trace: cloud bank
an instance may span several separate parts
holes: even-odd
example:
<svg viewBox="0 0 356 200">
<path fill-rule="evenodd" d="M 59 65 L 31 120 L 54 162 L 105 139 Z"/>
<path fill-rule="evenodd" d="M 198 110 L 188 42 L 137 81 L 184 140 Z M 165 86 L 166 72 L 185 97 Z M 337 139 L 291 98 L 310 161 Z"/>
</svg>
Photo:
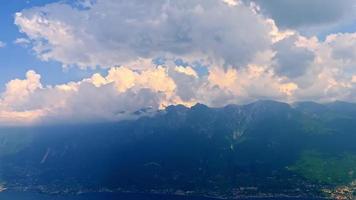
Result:
<svg viewBox="0 0 356 200">
<path fill-rule="evenodd" d="M 56 3 L 24 10 L 16 14 L 15 23 L 26 37 L 19 39 L 18 44 L 26 43 L 25 48 L 31 48 L 37 57 L 44 61 L 54 60 L 62 63 L 64 67 L 78 67 L 84 70 L 88 68 L 106 68 L 107 74 L 94 74 L 88 78 L 58 85 L 45 85 L 41 83 L 41 76 L 33 71 L 27 72 L 26 77 L 10 81 L 1 95 L 0 102 L 0 124 L 25 124 L 63 122 L 112 121 L 136 118 L 143 115 L 148 115 L 171 104 L 182 104 L 190 106 L 198 102 L 213 106 L 222 106 L 233 103 L 246 103 L 259 99 L 271 99 L 288 102 L 309 100 L 323 102 L 338 100 L 355 101 L 356 75 L 356 33 L 337 33 L 328 35 L 324 41 L 315 36 L 306 36 L 299 32 L 299 27 L 314 27 L 320 24 L 335 23 L 345 18 L 353 19 L 346 11 L 353 8 L 354 0 L 347 0 L 337 5 L 327 2 L 325 11 L 315 18 L 312 13 L 320 7 L 321 1 L 274 1 L 196 0 L 171 1 L 167 0 L 145 1 L 98 0 L 96 1 L 79 1 L 73 4 Z M 285 9 L 277 8 L 285 4 Z M 329 8 L 334 12 L 326 12 Z"/>
<path fill-rule="evenodd" d="M 99 0 L 95 3 L 91 4 L 84 10 L 67 4 L 60 3 L 52 4 L 42 7 L 25 10 L 16 14 L 15 22 L 34 44 L 33 49 L 41 60 L 55 60 L 67 65 L 76 65 L 83 68 L 96 66 L 107 67 L 124 64 L 141 58 L 164 57 L 180 57 L 193 58 L 200 57 L 229 65 L 237 66 L 246 64 L 252 59 L 255 53 L 267 49 L 270 43 L 269 33 L 270 27 L 261 16 L 255 14 L 252 10 L 245 6 L 229 6 L 221 0 L 192 0 L 169 1 L 165 0 L 149 1 L 134 0 L 130 1 L 116 0 Z"/>
</svg>

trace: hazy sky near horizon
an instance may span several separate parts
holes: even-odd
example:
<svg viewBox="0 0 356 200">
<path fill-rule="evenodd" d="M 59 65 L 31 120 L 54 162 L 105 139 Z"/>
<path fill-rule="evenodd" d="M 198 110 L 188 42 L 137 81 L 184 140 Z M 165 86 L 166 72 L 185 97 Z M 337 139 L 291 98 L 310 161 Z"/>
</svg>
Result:
<svg viewBox="0 0 356 200">
<path fill-rule="evenodd" d="M 34 124 L 56 122 L 112 121 L 136 117 L 131 114 L 142 108 L 161 109 L 168 105 L 179 104 L 190 106 L 198 102 L 213 106 L 220 106 L 245 103 L 260 99 L 269 99 L 288 102 L 299 101 L 328 102 L 338 100 L 356 102 L 356 0 L 276 0 L 272 1 L 258 0 L 59 0 L 3 0 L 0 5 L 0 125 Z"/>
</svg>

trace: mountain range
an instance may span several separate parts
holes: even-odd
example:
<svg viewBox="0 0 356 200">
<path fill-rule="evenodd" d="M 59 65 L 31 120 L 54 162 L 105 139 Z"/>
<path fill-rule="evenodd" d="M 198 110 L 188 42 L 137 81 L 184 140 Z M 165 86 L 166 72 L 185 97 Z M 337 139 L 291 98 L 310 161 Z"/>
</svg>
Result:
<svg viewBox="0 0 356 200">
<path fill-rule="evenodd" d="M 356 104 L 344 102 L 321 104 L 313 102 L 298 102 L 292 104 L 265 100 L 243 105 L 230 105 L 220 108 L 211 108 L 202 104 L 197 104 L 190 108 L 180 105 L 171 106 L 152 115 L 133 120 L 105 123 L 70 125 L 66 124 L 28 127 L 0 127 L 0 182 L 3 187 L 16 190 L 33 190 L 49 193 L 77 193 L 91 191 L 141 192 L 146 193 L 163 193 L 187 195 L 206 195 L 216 197 L 235 198 L 245 196 L 280 196 L 352 198 L 356 177 Z"/>
</svg>

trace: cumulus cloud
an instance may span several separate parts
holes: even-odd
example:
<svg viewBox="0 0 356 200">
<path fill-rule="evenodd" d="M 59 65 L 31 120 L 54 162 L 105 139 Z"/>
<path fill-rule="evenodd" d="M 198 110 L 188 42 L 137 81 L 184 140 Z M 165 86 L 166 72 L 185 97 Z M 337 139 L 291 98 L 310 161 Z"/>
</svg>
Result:
<svg viewBox="0 0 356 200">
<path fill-rule="evenodd" d="M 161 66 L 152 62 L 142 62 L 147 66 L 139 70 L 128 67 L 113 67 L 108 70 L 107 75 L 97 73 L 83 80 L 57 85 L 43 85 L 40 80 L 41 76 L 33 71 L 28 71 L 24 79 L 15 79 L 9 82 L 1 96 L 0 103 L 0 124 L 15 124 L 65 122 L 112 121 L 137 118 L 143 115 L 150 115 L 166 106 L 174 104 L 183 104 L 187 106 L 191 106 L 199 102 L 212 106 L 221 106 L 237 103 L 246 103 L 260 99 L 271 99 L 289 102 L 300 100 L 328 101 L 337 100 L 351 100 L 356 99 L 354 93 L 356 86 L 354 73 L 349 73 L 350 68 L 346 67 L 345 63 L 349 63 L 350 56 L 335 58 L 333 44 L 338 40 L 342 40 L 349 35 L 336 35 L 325 41 L 321 42 L 311 38 L 298 37 L 292 38 L 293 44 L 291 48 L 298 48 L 309 49 L 315 57 L 310 64 L 311 69 L 298 73 L 298 77 L 291 78 L 285 75 L 279 75 L 274 67 L 275 53 L 270 51 L 257 55 L 252 63 L 243 68 L 223 68 L 219 66 L 209 66 L 207 75 L 201 75 L 193 67 L 170 64 Z M 340 43 L 340 49 L 344 46 Z"/>
<path fill-rule="evenodd" d="M 273 48 L 276 53 L 273 59 L 274 62 L 272 66 L 277 74 L 291 78 L 295 78 L 304 75 L 313 62 L 314 58 L 314 53 L 305 47 L 301 47 L 296 45 L 297 36 L 293 36 L 284 39 L 276 43 Z"/>
<path fill-rule="evenodd" d="M 335 59 L 339 59 L 345 62 L 353 62 L 353 64 L 355 64 L 356 58 L 356 33 L 347 33 L 345 34 L 332 34 L 327 37 L 326 42 L 329 45 L 332 50 L 332 54 Z"/>
<path fill-rule="evenodd" d="M 100 67 L 107 68 L 107 75 L 97 73 L 85 79 L 57 85 L 45 85 L 41 83 L 41 76 L 33 71 L 29 71 L 24 79 L 14 79 L 8 83 L 0 99 L 0 124 L 38 123 L 119 120 L 136 118 L 142 115 L 149 115 L 172 104 L 182 104 L 189 106 L 199 102 L 212 106 L 222 106 L 235 103 L 246 103 L 260 99 L 271 99 L 289 102 L 308 100 L 322 102 L 337 100 L 356 101 L 356 38 L 355 33 L 341 33 L 328 35 L 324 41 L 314 36 L 305 36 L 294 28 L 323 24 L 333 23 L 347 16 L 343 14 L 352 5 L 352 0 L 346 0 L 340 3 L 324 2 L 326 9 L 320 9 L 321 1 L 285 1 L 189 0 L 172 1 L 166 0 L 149 1 L 93 0 L 80 0 L 73 4 L 53 3 L 45 6 L 27 9 L 17 13 L 15 23 L 27 37 L 17 39 L 15 43 L 32 48 L 38 57 L 44 61 L 53 60 L 58 61 L 65 66 L 78 66 L 84 70 L 88 67 Z M 321 15 L 313 18 L 312 10 L 321 10 Z M 326 12 L 334 5 L 335 9 L 332 13 Z M 281 5 L 285 5 L 284 9 L 274 10 Z"/>
<path fill-rule="evenodd" d="M 0 122 L 7 123 L 18 123 L 17 121 L 23 119 L 22 123 L 39 123 L 37 122 L 66 121 L 73 120 L 76 122 L 92 120 L 113 120 L 126 119 L 134 117 L 133 113 L 138 110 L 144 108 L 151 108 L 158 109 L 161 102 L 168 101 L 170 97 L 164 95 L 169 95 L 170 89 L 175 85 L 169 85 L 169 80 L 163 75 L 161 69 L 148 71 L 143 74 L 138 74 L 130 70 L 123 68 L 112 68 L 106 77 L 96 74 L 90 78 L 75 82 L 52 86 L 43 86 L 40 82 L 40 75 L 33 71 L 27 72 L 25 79 L 14 79 L 7 84 L 6 89 L 2 94 L 0 101 Z M 133 79 L 121 79 L 120 76 L 124 77 L 127 75 L 131 75 Z M 131 84 L 132 80 L 141 82 L 137 84 Z M 162 81 L 168 81 L 167 84 L 162 84 Z"/>
<path fill-rule="evenodd" d="M 269 36 L 272 26 L 264 19 L 258 15 L 249 7 L 235 3 L 238 1 L 225 1 L 227 4 L 220 0 L 193 0 L 171 1 L 167 0 L 147 1 L 134 0 L 130 1 L 116 0 L 99 0 L 84 9 L 63 3 L 56 3 L 24 10 L 16 14 L 15 24 L 19 27 L 20 31 L 26 34 L 32 43 L 33 49 L 41 60 L 55 60 L 67 65 L 76 65 L 83 68 L 99 66 L 106 67 L 125 64 L 142 58 L 171 57 L 181 57 L 194 59 L 198 57 L 228 65 L 232 65 L 236 67 L 247 64 L 257 52 L 267 49 L 272 41 Z"/>
<path fill-rule="evenodd" d="M 28 123 L 33 121 L 37 118 L 44 115 L 41 109 L 33 109 L 29 108 L 25 105 L 30 95 L 35 92 L 35 90 L 42 88 L 40 81 L 40 76 L 33 71 L 28 71 L 26 75 L 26 79 L 20 80 L 22 79 L 16 79 L 12 80 L 6 84 L 6 90 L 2 94 L 0 100 L 0 123 L 10 124 L 23 123 Z"/>
<path fill-rule="evenodd" d="M 23 80 L 17 79 L 12 80 L 6 84 L 6 89 L 4 93 L 2 94 L 2 98 L 1 105 L 8 107 L 10 107 L 14 110 L 20 110 L 22 109 L 21 104 L 25 101 L 27 97 L 37 89 L 41 88 L 42 86 L 40 82 L 40 75 L 39 75 L 33 71 L 28 71 L 26 74 L 26 79 Z"/>
<path fill-rule="evenodd" d="M 125 67 L 114 67 L 108 70 L 108 75 L 95 74 L 88 78 L 80 81 L 51 86 L 41 84 L 40 75 L 33 71 L 27 72 L 25 79 L 14 79 L 7 84 L 6 90 L 2 93 L 0 101 L 0 123 L 18 123 L 19 119 L 26 123 L 50 123 L 54 121 L 63 122 L 100 121 L 117 120 L 137 118 L 142 114 L 149 115 L 160 109 L 173 104 L 183 104 L 187 106 L 191 106 L 199 102 L 212 106 L 222 106 L 228 103 L 236 103 L 247 102 L 259 97 L 285 99 L 294 88 L 288 89 L 286 84 L 274 79 L 272 73 L 266 75 L 261 68 L 252 66 L 242 71 L 232 68 L 227 70 L 217 67 L 212 69 L 207 76 L 200 77 L 193 68 L 180 66 L 157 66 L 152 64 L 152 68 L 138 71 Z M 255 81 L 263 81 L 264 87 Z M 145 112 L 139 111 L 145 108 Z"/>
</svg>

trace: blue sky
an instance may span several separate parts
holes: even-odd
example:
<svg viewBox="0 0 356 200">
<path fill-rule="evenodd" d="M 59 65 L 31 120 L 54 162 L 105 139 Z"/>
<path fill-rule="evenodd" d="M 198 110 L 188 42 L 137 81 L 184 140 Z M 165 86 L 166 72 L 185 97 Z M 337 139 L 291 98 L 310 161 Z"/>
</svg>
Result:
<svg viewBox="0 0 356 200">
<path fill-rule="evenodd" d="M 71 68 L 63 70 L 61 63 L 52 61 L 48 62 L 41 62 L 31 50 L 31 49 L 20 46 L 13 43 L 17 38 L 24 37 L 24 34 L 20 33 L 17 26 L 14 23 L 14 14 L 24 9 L 38 6 L 42 6 L 49 3 L 58 2 L 58 0 L 3 0 L 0 7 L 0 28 L 1 32 L 0 36 L 0 40 L 6 43 L 6 48 L 0 48 L 0 67 L 1 71 L 0 76 L 0 88 L 3 89 L 5 83 L 11 79 L 18 77 L 23 77 L 26 72 L 31 69 L 36 71 L 40 74 L 46 74 L 42 78 L 43 83 L 48 84 L 55 84 L 67 82 L 71 80 L 78 80 L 89 76 L 95 71 L 101 71 L 99 70 L 81 70 L 77 68 Z M 332 30 L 323 31 L 317 34 L 320 39 L 324 39 L 328 34 L 336 32 L 356 32 L 356 21 L 352 24 L 347 24 L 339 26 Z M 72 1 L 64 1 L 68 3 Z"/>
<path fill-rule="evenodd" d="M 5 83 L 14 78 L 19 77 L 23 77 L 28 70 L 34 70 L 40 74 L 46 75 L 41 77 L 44 84 L 54 84 L 63 83 L 74 80 L 78 80 L 89 76 L 95 72 L 102 72 L 106 70 L 95 69 L 95 70 L 90 69 L 83 70 L 73 67 L 64 70 L 61 63 L 55 61 L 43 62 L 32 52 L 31 48 L 27 48 L 13 43 L 17 38 L 21 38 L 25 36 L 24 34 L 20 33 L 18 28 L 14 23 L 14 14 L 27 8 L 31 8 L 44 5 L 55 2 L 59 2 L 58 0 L 3 0 L 0 9 L 0 28 L 1 32 L 0 37 L 0 41 L 5 42 L 7 47 L 3 48 L 0 48 L 0 89 L 3 90 Z M 356 32 L 356 22 L 341 25 L 331 29 L 324 30 L 316 34 L 322 41 L 326 36 L 331 33 L 342 32 Z M 61 2 L 72 3 L 75 1 L 67 1 L 59 1 Z M 306 31 L 301 31 L 308 35 L 313 35 Z"/>
<path fill-rule="evenodd" d="M 36 56 L 32 50 L 13 43 L 17 38 L 21 38 L 25 36 L 24 34 L 20 33 L 18 28 L 14 23 L 14 16 L 16 12 L 20 12 L 24 9 L 38 6 L 42 6 L 54 2 L 59 2 L 56 0 L 2 0 L 0 7 L 0 41 L 5 42 L 7 47 L 0 48 L 0 89 L 3 90 L 6 83 L 10 80 L 16 78 L 23 78 L 25 74 L 28 70 L 34 70 L 40 74 L 43 74 L 42 81 L 45 84 L 52 84 L 65 83 L 74 80 L 79 80 L 85 77 L 89 77 L 94 71 L 101 71 L 99 70 L 82 70 L 75 68 L 63 69 L 61 63 L 53 61 L 43 62 L 39 59 Z"/>
<path fill-rule="evenodd" d="M 230 104 L 243 104 L 262 99 L 269 99 L 291 103 L 297 101 L 331 102 L 337 100 L 356 102 L 356 0 L 331 1 L 319 0 L 275 0 L 271 1 L 259 0 L 69 0 L 62 1 L 51 0 L 3 0 L 0 6 L 0 41 L 7 45 L 0 48 L 0 125 L 38 123 L 58 121 L 70 122 L 119 120 L 133 118 L 131 114 L 142 108 L 162 109 L 168 105 L 181 104 L 188 106 L 201 103 L 214 107 L 218 107 Z M 15 44 L 14 41 L 20 37 L 29 42 L 25 45 Z"/>
</svg>

